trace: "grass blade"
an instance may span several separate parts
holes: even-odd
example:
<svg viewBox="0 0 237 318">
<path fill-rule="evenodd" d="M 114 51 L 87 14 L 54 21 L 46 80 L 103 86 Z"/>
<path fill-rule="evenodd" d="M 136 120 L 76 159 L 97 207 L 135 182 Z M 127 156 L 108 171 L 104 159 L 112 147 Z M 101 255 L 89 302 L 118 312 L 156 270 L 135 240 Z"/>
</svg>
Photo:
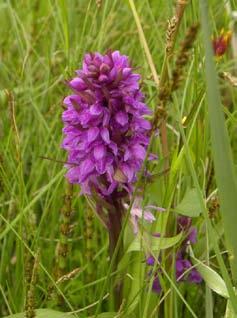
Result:
<svg viewBox="0 0 237 318">
<path fill-rule="evenodd" d="M 200 1 L 201 19 L 206 60 L 205 66 L 207 87 L 208 113 L 209 118 L 213 157 L 214 161 L 216 180 L 219 191 L 221 206 L 221 210 L 229 253 L 233 278 L 237 282 L 237 248 L 236 233 L 237 215 L 236 211 L 237 203 L 237 186 L 229 138 L 225 122 L 218 85 L 211 44 L 211 32 L 209 24 L 208 9 L 208 4 L 206 0 Z"/>
</svg>

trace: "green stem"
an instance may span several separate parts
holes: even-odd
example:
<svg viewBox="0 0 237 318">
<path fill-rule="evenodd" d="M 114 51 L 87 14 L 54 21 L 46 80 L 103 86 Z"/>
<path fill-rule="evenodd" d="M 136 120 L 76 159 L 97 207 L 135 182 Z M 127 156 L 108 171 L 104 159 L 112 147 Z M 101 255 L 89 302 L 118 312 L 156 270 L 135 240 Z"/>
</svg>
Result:
<svg viewBox="0 0 237 318">
<path fill-rule="evenodd" d="M 121 234 L 122 226 L 122 218 L 123 214 L 122 213 L 123 209 L 121 201 L 114 200 L 113 208 L 111 208 L 108 212 L 108 216 L 109 238 L 109 243 L 110 257 L 111 261 L 114 257 L 113 267 L 112 268 L 112 272 L 116 271 L 120 260 L 122 256 L 123 249 L 122 246 L 122 241 L 119 245 L 119 249 L 117 250 L 116 248 L 118 245 L 119 238 Z M 120 306 L 122 301 L 122 284 L 123 283 L 119 282 L 115 284 L 113 292 L 114 294 L 114 303 L 117 310 Z"/>
</svg>

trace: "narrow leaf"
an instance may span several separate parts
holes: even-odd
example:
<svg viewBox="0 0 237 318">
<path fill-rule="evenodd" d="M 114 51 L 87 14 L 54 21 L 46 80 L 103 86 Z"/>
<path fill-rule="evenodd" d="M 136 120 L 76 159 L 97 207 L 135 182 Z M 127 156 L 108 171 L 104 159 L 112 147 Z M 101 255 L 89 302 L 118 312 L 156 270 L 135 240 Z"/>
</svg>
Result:
<svg viewBox="0 0 237 318">
<path fill-rule="evenodd" d="M 166 237 L 168 238 L 160 237 L 155 237 L 148 241 L 144 241 L 145 239 L 138 236 L 136 236 L 136 237 L 132 243 L 130 245 L 127 251 L 128 252 L 137 251 L 141 251 L 148 246 L 149 246 L 149 249 L 153 251 L 157 251 L 162 249 L 166 249 L 171 247 L 178 243 L 182 237 L 182 232 L 180 232 L 180 233 L 173 237 Z"/>
<path fill-rule="evenodd" d="M 198 217 L 200 214 L 202 210 L 200 203 L 200 200 L 197 192 L 196 189 L 192 188 L 194 189 L 188 189 L 184 197 L 180 203 L 176 206 L 175 211 L 179 213 L 180 214 L 191 217 Z"/>
<path fill-rule="evenodd" d="M 95 318 L 93 317 L 102 318 L 112 318 L 117 317 L 119 318 L 120 316 L 118 313 L 114 312 L 106 312 L 102 313 L 96 316 L 91 316 L 87 318 Z"/>
<path fill-rule="evenodd" d="M 75 314 L 62 312 L 56 311 L 49 309 L 37 309 L 36 312 L 36 318 L 68 318 L 66 317 L 70 318 L 77 317 Z M 25 318 L 25 313 L 18 313 L 20 314 L 16 314 L 5 317 L 6 318 Z"/>
<path fill-rule="evenodd" d="M 204 280 L 209 288 L 218 294 L 226 298 L 229 298 L 229 296 L 225 282 L 218 273 L 211 268 L 195 258 L 193 258 L 196 268 L 201 275 Z"/>
<path fill-rule="evenodd" d="M 202 27 L 203 35 L 203 40 L 205 48 L 205 60 L 208 105 L 208 114 L 210 126 L 212 148 L 215 170 L 215 174 L 220 197 L 220 207 L 224 223 L 225 235 L 227 240 L 227 244 L 230 255 L 232 273 L 235 281 L 237 281 L 237 246 L 236 233 L 237 215 L 236 211 L 237 203 L 237 185 L 233 162 L 232 154 L 229 137 L 225 123 L 224 113 L 222 107 L 220 93 L 217 80 L 217 76 L 214 63 L 213 52 L 211 44 L 211 29 L 209 23 L 210 19 L 208 15 L 208 1 L 204 0 L 200 1 Z"/>
<path fill-rule="evenodd" d="M 233 308 L 231 304 L 231 302 L 229 299 L 227 302 L 225 316 L 224 318 L 237 318 L 237 316 L 234 312 Z"/>
</svg>

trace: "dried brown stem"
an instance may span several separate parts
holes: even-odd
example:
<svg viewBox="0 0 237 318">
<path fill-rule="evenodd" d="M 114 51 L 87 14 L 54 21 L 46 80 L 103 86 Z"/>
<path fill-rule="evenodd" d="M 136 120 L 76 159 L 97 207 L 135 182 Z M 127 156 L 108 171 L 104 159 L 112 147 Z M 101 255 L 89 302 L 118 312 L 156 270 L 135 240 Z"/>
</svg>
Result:
<svg viewBox="0 0 237 318">
<path fill-rule="evenodd" d="M 15 101 L 13 93 L 6 89 L 5 92 L 8 98 L 9 107 L 10 111 L 10 115 L 12 127 L 15 134 L 16 153 L 16 157 L 17 161 L 21 161 L 20 146 L 20 138 L 16 121 L 15 110 Z"/>
<path fill-rule="evenodd" d="M 72 201 L 73 189 L 73 185 L 69 183 L 67 183 L 67 185 L 65 197 L 64 202 L 64 206 L 62 209 L 62 221 L 60 227 L 60 239 L 57 250 L 58 250 L 57 255 L 58 259 L 57 260 L 57 271 L 56 275 L 58 279 L 59 278 L 62 277 L 65 273 L 65 272 L 67 265 L 67 258 L 69 250 L 68 241 L 69 236 L 71 232 L 70 222 L 71 218 L 72 210 Z"/>
<path fill-rule="evenodd" d="M 86 247 L 86 251 L 87 267 L 87 279 L 89 283 L 92 279 L 93 267 L 92 269 L 93 251 L 93 239 L 92 241 L 93 235 L 93 220 L 94 216 L 93 212 L 89 206 L 87 209 L 85 224 L 85 235 Z"/>
<path fill-rule="evenodd" d="M 189 52 L 192 47 L 195 40 L 198 31 L 199 25 L 200 24 L 196 23 L 192 25 L 191 25 L 186 34 L 183 42 L 182 43 L 175 62 L 175 66 L 172 72 L 172 76 L 170 88 L 170 93 L 171 93 L 178 89 L 183 78 L 184 67 L 185 67 L 189 60 Z"/>
<path fill-rule="evenodd" d="M 35 299 L 34 295 L 35 291 L 35 287 L 37 276 L 38 262 L 39 254 L 38 252 L 35 258 L 34 258 L 30 255 L 28 255 L 26 265 L 26 273 L 27 289 L 25 311 L 25 317 L 28 318 L 32 318 L 36 317 L 35 306 Z"/>
<path fill-rule="evenodd" d="M 179 28 L 183 15 L 185 9 L 188 1 L 177 0 L 175 14 L 168 22 L 168 26 L 166 36 L 166 52 L 162 68 L 162 71 L 160 79 L 159 104 L 159 106 L 156 111 L 154 115 L 153 123 L 152 127 L 152 131 L 155 131 L 158 126 L 159 121 L 160 123 L 161 143 L 162 147 L 162 151 L 165 163 L 164 164 L 164 170 L 169 169 L 169 149 L 168 145 L 166 112 L 165 110 L 167 101 L 169 97 L 169 84 L 168 67 L 171 56 L 172 57 L 176 39 Z M 161 112 L 160 111 L 160 107 L 163 111 L 164 116 L 160 116 Z"/>
</svg>

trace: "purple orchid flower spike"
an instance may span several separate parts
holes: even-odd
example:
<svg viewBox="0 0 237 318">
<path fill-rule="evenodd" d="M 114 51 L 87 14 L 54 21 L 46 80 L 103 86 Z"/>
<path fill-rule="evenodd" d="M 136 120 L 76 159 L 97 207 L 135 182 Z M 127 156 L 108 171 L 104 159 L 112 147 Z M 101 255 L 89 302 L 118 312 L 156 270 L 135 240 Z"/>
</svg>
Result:
<svg viewBox="0 0 237 318">
<path fill-rule="evenodd" d="M 134 73 L 127 56 L 121 55 L 119 50 L 102 55 L 98 53 L 90 53 L 85 55 L 82 69 L 76 71 L 77 76 L 67 83 L 74 93 L 64 98 L 64 103 L 67 108 L 63 113 L 62 117 L 64 124 L 63 132 L 65 136 L 63 141 L 62 146 L 68 153 L 67 177 L 70 183 L 80 184 L 83 193 L 91 194 L 92 187 L 103 197 L 108 197 L 122 188 L 131 192 L 131 186 L 136 180 L 136 175 L 144 161 L 149 140 L 150 122 L 142 117 L 152 113 L 144 102 L 144 97 L 139 88 L 140 75 Z"/>
<path fill-rule="evenodd" d="M 122 218 L 125 213 L 123 202 L 133 190 L 133 186 L 137 179 L 137 174 L 145 159 L 150 137 L 151 123 L 143 117 L 152 113 L 144 102 L 144 98 L 139 85 L 140 75 L 135 73 L 127 56 L 121 55 L 119 51 L 115 51 L 104 54 L 94 53 L 86 54 L 83 61 L 82 69 L 76 71 L 76 76 L 67 83 L 73 93 L 64 99 L 65 110 L 61 116 L 64 123 L 62 148 L 68 152 L 68 158 L 66 167 L 68 170 L 66 176 L 70 183 L 81 185 L 81 193 L 90 195 L 96 203 L 96 212 L 107 227 L 109 233 L 110 249 L 110 254 L 112 258 L 121 230 Z M 146 219 L 151 223 L 154 219 L 153 214 L 146 212 Z M 134 220 L 141 216 L 140 210 L 134 210 L 133 215 Z M 119 251 L 116 256 L 115 267 L 119 260 Z"/>
<path fill-rule="evenodd" d="M 64 136 L 62 147 L 68 152 L 68 162 L 66 166 L 68 170 L 66 176 L 71 183 L 80 185 L 82 193 L 92 196 L 96 203 L 96 211 L 108 228 L 110 244 L 110 254 L 112 258 L 121 230 L 122 218 L 125 213 L 123 201 L 133 191 L 133 185 L 136 181 L 137 173 L 141 167 L 146 155 L 147 148 L 149 143 L 151 123 L 143 117 L 152 113 L 144 102 L 144 97 L 139 86 L 140 75 L 133 72 L 131 65 L 127 56 L 121 55 L 119 51 L 114 51 L 103 55 L 99 53 L 90 53 L 85 55 L 82 68 L 76 71 L 76 76 L 67 83 L 74 93 L 63 99 L 66 109 L 62 115 L 64 126 L 63 130 Z M 140 211 L 135 207 L 132 214 L 134 221 L 142 215 Z M 154 216 L 147 210 L 145 219 L 150 222 L 154 222 Z M 119 262 L 119 253 L 117 253 L 115 264 Z"/>
</svg>

